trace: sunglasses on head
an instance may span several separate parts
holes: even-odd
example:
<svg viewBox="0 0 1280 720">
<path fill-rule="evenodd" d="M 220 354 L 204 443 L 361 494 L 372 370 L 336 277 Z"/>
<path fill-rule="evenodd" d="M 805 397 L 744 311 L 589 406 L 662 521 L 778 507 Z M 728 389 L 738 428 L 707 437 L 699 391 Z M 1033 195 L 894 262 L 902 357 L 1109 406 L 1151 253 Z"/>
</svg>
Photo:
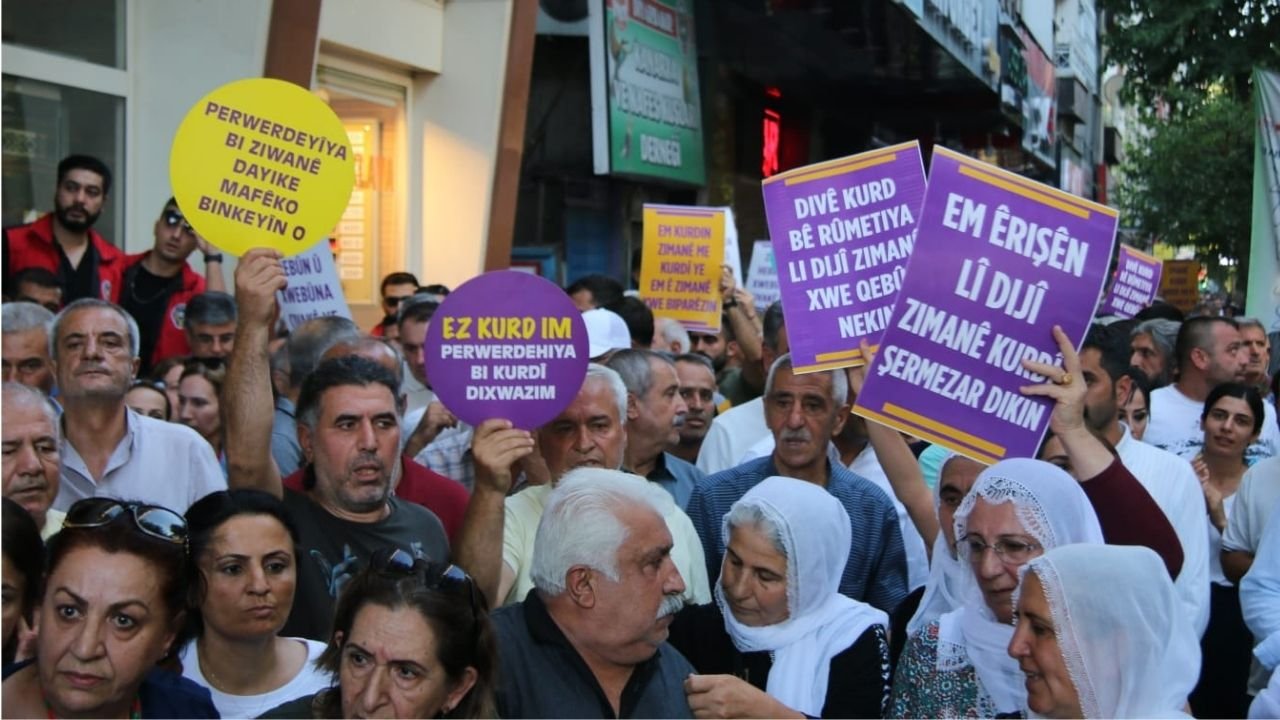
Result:
<svg viewBox="0 0 1280 720">
<path fill-rule="evenodd" d="M 166 392 L 166 385 L 164 381 L 160 380 L 139 379 L 134 380 L 130 386 L 130 390 L 138 388 L 146 388 L 155 390 L 162 393 Z"/>
<path fill-rule="evenodd" d="M 416 559 L 407 551 L 397 548 L 383 548 L 374 554 L 371 560 L 372 567 L 378 572 L 403 576 L 423 574 L 427 589 L 446 592 L 456 588 L 464 589 L 468 594 L 474 621 L 486 612 L 487 606 L 474 580 L 464 570 L 453 564 L 444 566 Z"/>
<path fill-rule="evenodd" d="M 170 209 L 166 209 L 162 217 L 167 227 L 173 227 L 181 224 L 183 232 L 194 235 L 195 232 L 192 226 L 187 222 L 182 214 L 176 210 Z"/>
<path fill-rule="evenodd" d="M 63 528 L 94 528 L 108 526 L 122 516 L 130 517 L 135 528 L 147 535 L 185 547 L 188 536 L 187 524 L 182 515 L 163 507 L 139 503 L 122 501 L 110 498 L 86 498 L 76 502 L 68 510 L 63 524 Z"/>
</svg>

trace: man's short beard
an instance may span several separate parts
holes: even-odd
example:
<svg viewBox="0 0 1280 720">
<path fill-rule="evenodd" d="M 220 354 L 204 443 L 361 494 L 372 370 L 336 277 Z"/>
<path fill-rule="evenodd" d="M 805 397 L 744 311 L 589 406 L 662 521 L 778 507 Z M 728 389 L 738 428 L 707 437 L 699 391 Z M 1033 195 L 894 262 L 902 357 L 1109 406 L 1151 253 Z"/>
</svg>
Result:
<svg viewBox="0 0 1280 720">
<path fill-rule="evenodd" d="M 70 219 L 67 215 L 72 208 L 64 208 L 58 207 L 55 211 L 55 215 L 59 223 L 66 229 L 73 232 L 82 232 L 92 227 L 100 217 L 101 213 L 92 214 L 81 208 L 80 209 L 85 212 L 86 218 L 83 220 Z"/>
</svg>

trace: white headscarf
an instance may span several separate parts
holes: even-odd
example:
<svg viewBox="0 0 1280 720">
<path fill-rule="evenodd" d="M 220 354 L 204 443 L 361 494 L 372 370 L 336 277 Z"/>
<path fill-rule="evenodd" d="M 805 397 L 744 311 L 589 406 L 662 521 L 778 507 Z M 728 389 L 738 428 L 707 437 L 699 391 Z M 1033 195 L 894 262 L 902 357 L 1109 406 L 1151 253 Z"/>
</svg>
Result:
<svg viewBox="0 0 1280 720">
<path fill-rule="evenodd" d="M 1156 718 L 1185 717 L 1182 709 L 1198 680 L 1201 661 L 1200 644 L 1182 609 L 1162 559 L 1147 547 L 1076 544 L 1053 549 L 1022 568 L 1023 577 L 1030 571 L 1038 576 L 1049 605 L 1059 647 L 1086 718 Z"/>
<path fill-rule="evenodd" d="M 954 523 L 957 542 L 966 536 L 969 516 L 979 498 L 992 505 L 1013 502 L 1016 516 L 1027 534 L 1035 539 L 1045 550 L 1073 543 L 1103 543 L 1104 539 L 1095 512 L 1078 482 L 1058 467 L 1042 461 L 1019 458 L 1002 461 L 984 470 L 957 510 Z M 987 605 L 971 566 L 963 576 L 961 591 L 962 607 L 939 617 L 938 670 L 954 672 L 972 664 L 983 688 L 1000 713 L 1023 711 L 1026 700 L 1025 677 L 1007 651 L 1013 632 L 1012 624 L 1000 623 Z"/>
<path fill-rule="evenodd" d="M 920 604 L 907 625 L 907 637 L 914 635 L 917 631 L 960 605 L 960 591 L 963 577 L 970 570 L 953 555 L 953 548 L 948 546 L 945 533 L 940 529 L 936 535 L 930 560 L 930 572 Z M 945 453 L 938 465 L 937 479 L 933 485 L 935 512 L 940 511 L 942 480 L 947 464 L 958 456 L 953 452 L 942 449 Z M 928 453 L 943 446 L 935 445 L 924 451 Z"/>
<path fill-rule="evenodd" d="M 841 503 L 821 487 L 804 481 L 776 476 L 757 484 L 733 505 L 722 527 L 726 547 L 730 539 L 729 516 L 740 506 L 754 506 L 775 526 L 787 560 L 787 589 L 788 619 L 770 626 L 750 627 L 738 622 L 726 600 L 720 581 L 715 584 L 715 597 L 723 615 L 727 632 L 740 652 L 770 651 L 774 655 L 766 686 L 767 693 L 789 707 L 811 716 L 820 716 L 825 702 L 831 658 L 849 648 L 872 624 L 889 625 L 886 613 L 840 594 L 838 588 L 851 548 L 852 529 L 850 517 Z"/>
</svg>

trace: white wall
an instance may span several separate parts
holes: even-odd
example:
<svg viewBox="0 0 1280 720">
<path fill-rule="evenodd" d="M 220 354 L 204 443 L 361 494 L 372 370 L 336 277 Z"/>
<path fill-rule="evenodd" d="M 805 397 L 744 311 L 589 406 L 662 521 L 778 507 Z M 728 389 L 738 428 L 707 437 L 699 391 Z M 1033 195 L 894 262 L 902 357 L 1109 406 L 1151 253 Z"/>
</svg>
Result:
<svg viewBox="0 0 1280 720">
<path fill-rule="evenodd" d="M 260 0 L 144 0 L 131 4 L 129 66 L 131 89 L 126 155 L 128 166 L 126 205 L 126 236 L 120 244 L 129 252 L 139 252 L 153 246 L 151 227 L 171 192 L 169 177 L 169 154 L 173 137 L 186 112 L 203 96 L 222 84 L 249 77 L 260 77 L 263 71 L 271 3 Z M 202 263 L 198 253 L 191 258 L 199 270 Z"/>
<path fill-rule="evenodd" d="M 483 270 L 497 148 L 512 2 L 526 0 L 451 0 L 445 6 L 442 74 L 416 81 L 410 111 L 411 194 L 410 203 L 409 238 L 422 238 L 420 243 L 411 242 L 406 260 L 424 282 L 437 282 L 455 286 Z"/>
<path fill-rule="evenodd" d="M 446 12 L 442 0 L 321 0 L 320 38 L 390 63 L 419 71 L 440 72 L 442 64 L 441 39 Z M 454 0 L 451 4 L 489 4 L 490 0 Z"/>
</svg>

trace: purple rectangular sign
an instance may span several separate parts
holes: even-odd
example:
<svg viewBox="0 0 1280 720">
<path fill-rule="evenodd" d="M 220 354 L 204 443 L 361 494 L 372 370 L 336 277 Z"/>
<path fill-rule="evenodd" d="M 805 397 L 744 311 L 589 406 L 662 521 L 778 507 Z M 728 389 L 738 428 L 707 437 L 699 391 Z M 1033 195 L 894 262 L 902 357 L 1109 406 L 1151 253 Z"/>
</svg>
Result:
<svg viewBox="0 0 1280 720">
<path fill-rule="evenodd" d="M 853 412 L 987 463 L 1010 457 L 1034 457 L 1048 424 L 1051 404 L 1046 400 L 1021 395 L 1018 387 L 1045 381 L 1021 367 L 1023 357 L 1057 365 L 1062 361 L 1050 329 L 1059 324 L 1078 348 L 1091 321 L 1108 268 L 1117 225 L 1116 211 L 937 146 L 934 151 L 928 188 L 918 227 L 918 242 L 890 321 Z"/>
<path fill-rule="evenodd" d="M 1152 303 L 1160 285 L 1163 263 L 1160 259 L 1137 250 L 1127 245 L 1120 245 L 1115 279 L 1099 314 L 1109 314 L 1125 319 L 1134 317 L 1138 312 Z"/>
<path fill-rule="evenodd" d="M 769 178 L 763 182 L 764 203 L 775 257 L 780 295 L 796 374 L 864 364 L 858 342 L 865 338 L 874 348 L 888 322 L 915 240 L 915 229 L 925 191 L 925 177 L 918 142 L 912 142 L 800 168 Z"/>
</svg>

